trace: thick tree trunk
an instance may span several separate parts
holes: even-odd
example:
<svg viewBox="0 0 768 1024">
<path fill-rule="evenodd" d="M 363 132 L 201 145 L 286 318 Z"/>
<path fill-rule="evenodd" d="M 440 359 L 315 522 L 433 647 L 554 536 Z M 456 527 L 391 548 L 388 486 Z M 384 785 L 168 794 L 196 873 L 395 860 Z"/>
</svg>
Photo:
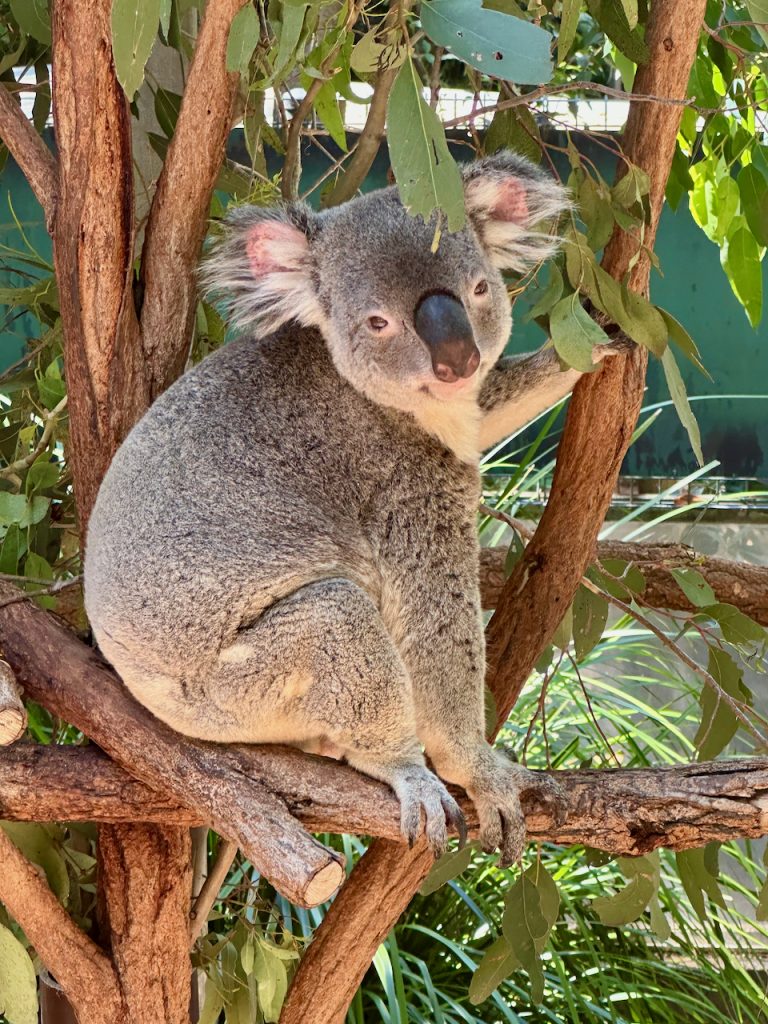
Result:
<svg viewBox="0 0 768 1024">
<path fill-rule="evenodd" d="M 608 361 L 601 372 L 585 375 L 571 399 L 549 502 L 534 538 L 503 591 L 488 632 L 489 663 L 488 680 L 503 722 L 507 717 L 539 654 L 560 622 L 593 555 L 598 531 L 608 507 L 641 404 L 646 354 L 641 350 Z M 380 940 L 407 906 L 428 868 L 415 849 L 401 859 L 389 858 L 388 884 L 393 896 L 382 908 L 375 892 L 376 875 L 387 852 L 369 852 L 359 863 L 334 904 L 334 914 L 322 923 L 315 937 L 319 952 L 304 959 L 294 979 L 281 1019 L 282 1024 L 292 1024 L 302 1018 L 317 1024 L 342 1024 L 346 1014 L 350 993 L 361 982 Z M 651 59 L 636 75 L 634 91 L 681 100 L 685 95 L 707 0 L 654 0 L 645 32 Z M 636 104 L 631 108 L 624 142 L 628 159 L 646 169 L 651 179 L 651 219 L 642 242 L 652 249 L 682 110 L 678 106 Z M 638 240 L 617 229 L 604 257 L 603 267 L 616 278 L 623 278 L 639 247 Z M 317 982 L 326 975 L 324 961 L 335 956 L 334 948 L 352 933 L 360 940 L 348 947 L 343 985 L 329 990 Z M 643 253 L 632 270 L 628 284 L 637 291 L 647 290 L 650 262 Z M 359 900 L 357 893 L 368 890 L 370 900 Z"/>
</svg>

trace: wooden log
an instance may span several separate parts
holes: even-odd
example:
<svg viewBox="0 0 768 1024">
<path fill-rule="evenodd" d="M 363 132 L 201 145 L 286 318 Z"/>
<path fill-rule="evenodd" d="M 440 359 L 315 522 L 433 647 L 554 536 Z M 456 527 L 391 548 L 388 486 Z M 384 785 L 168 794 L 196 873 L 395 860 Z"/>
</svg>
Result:
<svg viewBox="0 0 768 1024">
<path fill-rule="evenodd" d="M 567 817 L 559 824 L 535 802 L 525 804 L 527 830 L 533 841 L 586 845 L 617 855 L 638 855 L 662 847 L 679 850 L 738 837 L 756 838 L 768 833 L 768 757 L 743 759 L 650 769 L 615 769 L 556 772 L 567 798 Z M 91 821 L 160 823 L 176 826 L 200 825 L 202 816 L 131 777 L 96 747 L 47 747 L 31 744 L 19 744 L 0 752 L 0 819 L 24 821 Z M 243 769 L 274 791 L 293 815 L 312 831 L 369 835 L 400 843 L 399 805 L 390 788 L 339 762 L 309 755 L 290 748 L 261 746 L 238 749 Z M 472 835 L 478 828 L 473 804 L 462 792 L 454 788 Z"/>
<path fill-rule="evenodd" d="M 240 750 L 187 739 L 158 721 L 131 697 L 112 670 L 97 655 L 42 610 L 28 602 L 0 606 L 0 644 L 28 695 L 83 731 L 135 777 L 196 812 L 201 819 L 235 842 L 255 865 L 291 902 L 311 906 L 327 900 L 344 878 L 343 858 L 309 835 L 259 775 Z M 10 586 L 1 586 L 0 603 L 17 592 Z"/>
<path fill-rule="evenodd" d="M 12 744 L 24 734 L 27 724 L 27 714 L 14 673 L 7 662 L 0 660 L 0 747 Z"/>
<path fill-rule="evenodd" d="M 761 625 L 768 626 L 768 567 L 701 555 L 687 545 L 674 543 L 664 544 L 631 543 L 608 540 L 597 543 L 597 558 L 601 560 L 612 558 L 634 563 L 643 575 L 647 584 L 641 600 L 652 608 L 686 611 L 695 611 L 671 573 L 672 568 L 695 568 L 714 590 L 717 600 L 732 604 Z M 495 608 L 505 581 L 504 565 L 507 552 L 506 547 L 489 547 L 481 550 L 481 594 L 484 610 Z"/>
</svg>

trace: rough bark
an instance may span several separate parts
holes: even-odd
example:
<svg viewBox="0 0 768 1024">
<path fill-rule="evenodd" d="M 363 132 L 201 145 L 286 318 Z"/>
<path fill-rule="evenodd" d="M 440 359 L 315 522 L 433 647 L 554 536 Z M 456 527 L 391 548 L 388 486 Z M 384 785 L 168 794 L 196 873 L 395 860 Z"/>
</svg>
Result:
<svg viewBox="0 0 768 1024">
<path fill-rule="evenodd" d="M 714 591 L 718 601 L 732 604 L 760 624 L 768 626 L 768 567 L 760 566 L 701 555 L 687 545 L 674 543 L 656 544 L 634 543 L 606 540 L 597 543 L 597 560 L 614 558 L 630 562 L 640 570 L 644 577 L 646 585 L 642 597 L 643 602 L 653 608 L 690 612 L 695 610 L 671 574 L 672 568 L 694 568 L 701 574 Z M 481 555 L 481 594 L 484 610 L 495 609 L 506 580 L 504 567 L 507 551 L 505 547 L 483 548 Z"/>
<path fill-rule="evenodd" d="M 646 354 L 638 350 L 607 362 L 603 369 L 580 380 L 570 403 L 550 498 L 535 536 L 504 589 L 488 631 L 489 667 L 487 678 L 503 722 L 540 653 L 558 625 L 593 554 L 597 533 L 606 513 L 641 404 Z M 390 858 L 389 884 L 398 895 L 383 909 L 376 899 L 357 901 L 355 893 L 368 887 L 368 853 L 360 862 L 334 904 L 334 917 L 320 925 L 315 938 L 332 958 L 334 945 L 354 931 L 364 937 L 352 947 L 333 985 L 340 998 L 317 985 L 316 978 L 324 973 L 321 954 L 304 960 L 294 979 L 285 1012 L 291 1015 L 299 1005 L 313 1024 L 342 1024 L 348 1005 L 347 993 L 358 986 L 376 950 L 376 935 L 391 928 L 410 900 L 421 877 L 414 854 L 398 862 Z M 684 98 L 705 9 L 705 0 L 654 0 L 645 31 L 651 59 L 638 70 L 633 88 L 636 92 L 678 99 Z M 651 222 L 646 228 L 644 244 L 652 248 L 681 115 L 681 107 L 662 105 L 646 107 L 637 103 L 631 107 L 623 146 L 629 159 L 649 172 Z M 638 248 L 638 240 L 617 229 L 606 251 L 602 266 L 617 279 L 624 277 Z M 635 290 L 647 290 L 650 260 L 642 254 L 629 275 L 628 285 Z"/>
<path fill-rule="evenodd" d="M 37 869 L 23 855 L 0 828 L 0 899 L 10 913 L 21 926 L 43 962 L 59 983 L 69 1000 L 77 1007 L 79 1024 L 127 1024 L 122 996 L 116 973 L 107 955 L 78 928 L 54 895 Z"/>
<path fill-rule="evenodd" d="M 314 905 L 327 899 L 344 879 L 343 859 L 310 836 L 289 813 L 282 801 L 269 790 L 273 784 L 279 790 L 279 781 L 272 776 L 258 777 L 241 749 L 187 740 L 157 720 L 131 697 L 112 670 L 91 650 L 41 610 L 27 603 L 8 605 L 0 610 L 0 645 L 29 696 L 86 733 L 131 774 L 154 787 L 161 786 L 180 803 L 196 810 L 202 819 L 221 834 L 235 840 L 252 862 L 293 902 Z M 0 587 L 0 601 L 14 590 Z"/>
<path fill-rule="evenodd" d="M 27 720 L 27 715 L 14 674 L 7 663 L 0 659 L 0 746 L 12 744 L 22 736 L 26 728 Z"/>
<path fill-rule="evenodd" d="M 117 824 L 99 828 L 99 869 L 102 918 L 109 936 L 112 956 L 131 1020 L 167 1024 L 189 1024 L 190 982 L 190 963 L 187 943 L 179 939 L 187 935 L 191 884 L 191 850 L 188 828 L 140 824 Z"/>
<path fill-rule="evenodd" d="M 0 86 L 0 136 L 27 180 L 43 210 L 49 230 L 53 220 L 56 201 L 57 179 L 57 166 L 53 155 L 24 114 L 18 101 L 5 86 Z"/>
<path fill-rule="evenodd" d="M 534 802 L 525 805 L 529 832 L 535 841 L 587 845 L 615 854 L 640 854 L 661 846 L 679 850 L 737 836 L 755 838 L 768 832 L 768 758 L 747 758 L 655 769 L 558 771 L 556 776 L 567 797 L 567 818 L 558 824 Z M 159 822 L 178 828 L 200 825 L 201 815 L 136 780 L 95 747 L 44 747 L 22 744 L 0 752 L 0 819 L 23 821 L 81 821 L 112 822 L 118 830 L 128 821 L 149 825 Z M 242 747 L 243 766 L 270 786 L 297 819 L 310 831 L 375 836 L 388 841 L 385 845 L 399 862 L 411 857 L 400 838 L 398 802 L 388 787 L 339 762 L 307 755 L 290 747 Z M 464 793 L 453 786 L 472 835 L 478 826 L 474 807 Z M 146 850 L 165 849 L 144 829 Z M 423 850 L 418 849 L 412 859 L 422 867 Z M 185 925 L 189 905 L 183 900 Z"/>
<path fill-rule="evenodd" d="M 211 196 L 224 156 L 238 80 L 238 75 L 226 71 L 226 46 L 232 20 L 247 0 L 209 0 L 197 41 L 176 126 L 153 199 L 146 231 L 141 274 L 144 291 L 141 318 L 144 355 L 150 376 L 150 396 L 153 400 L 181 374 L 188 356 L 194 314 L 197 302 L 196 269 L 207 225 Z"/>
<path fill-rule="evenodd" d="M 54 117 L 60 169 L 59 190 L 53 234 L 55 267 L 59 290 L 69 402 L 71 443 L 70 455 L 76 487 L 75 493 L 82 537 L 101 480 L 119 443 L 148 404 L 148 394 L 132 294 L 133 230 L 133 199 L 130 138 L 130 113 L 125 96 L 114 74 L 110 29 L 111 0 L 56 0 L 52 12 L 53 49 L 52 70 Z"/>
</svg>

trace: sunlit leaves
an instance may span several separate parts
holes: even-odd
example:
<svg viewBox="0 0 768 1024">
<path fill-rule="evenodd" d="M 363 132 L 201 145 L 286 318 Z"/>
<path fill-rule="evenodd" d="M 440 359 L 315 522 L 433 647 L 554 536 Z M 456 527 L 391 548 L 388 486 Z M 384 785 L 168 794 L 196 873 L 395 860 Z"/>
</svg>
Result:
<svg viewBox="0 0 768 1024">
<path fill-rule="evenodd" d="M 482 7 L 481 0 L 425 0 L 421 7 L 422 28 L 436 44 L 448 47 L 463 61 L 487 75 L 523 84 L 542 84 L 550 80 L 552 70 L 549 50 L 551 42 L 550 34 L 533 23 Z"/>
<path fill-rule="evenodd" d="M 112 41 L 116 75 L 128 98 L 132 99 L 142 83 L 144 76 L 144 68 L 153 46 L 158 31 L 161 9 L 161 0 L 113 0 L 111 17 Z"/>
<path fill-rule="evenodd" d="M 737 226 L 735 231 L 728 236 L 725 247 L 721 251 L 721 260 L 732 288 L 737 297 L 744 307 L 753 327 L 757 327 L 762 317 L 762 271 L 759 247 L 752 233 L 744 226 Z"/>
<path fill-rule="evenodd" d="M 745 217 L 750 230 L 758 244 L 762 246 L 768 246 L 768 181 L 755 164 L 749 164 L 740 171 L 737 179 L 738 191 L 740 195 Z"/>
<path fill-rule="evenodd" d="M 444 131 L 436 114 L 425 102 L 421 93 L 421 84 L 410 56 L 400 69 L 389 99 L 387 120 L 390 157 L 403 204 L 412 215 L 420 215 L 428 220 L 436 211 L 445 217 L 449 231 L 459 230 L 465 222 L 463 188 L 459 170 L 448 149 Z"/>
</svg>

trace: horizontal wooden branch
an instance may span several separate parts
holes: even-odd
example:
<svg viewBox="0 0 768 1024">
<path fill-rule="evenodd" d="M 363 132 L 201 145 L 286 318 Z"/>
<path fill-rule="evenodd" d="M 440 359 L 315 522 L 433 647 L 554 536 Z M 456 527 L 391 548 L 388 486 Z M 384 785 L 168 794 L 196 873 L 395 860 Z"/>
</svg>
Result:
<svg viewBox="0 0 768 1024">
<path fill-rule="evenodd" d="M 739 836 L 755 838 L 768 833 L 768 759 L 751 758 L 654 769 L 567 771 L 556 772 L 568 798 L 567 819 L 559 825 L 537 804 L 526 804 L 528 830 L 532 840 L 593 846 L 613 854 L 642 854 L 659 847 L 683 849 Z M 47 747 L 19 743 L 0 752 L 0 817 L 6 820 L 144 822 L 191 826 L 202 824 L 206 818 L 135 780 L 96 747 Z M 291 813 L 310 831 L 369 835 L 399 841 L 399 804 L 389 788 L 340 763 L 281 747 L 251 747 L 236 749 L 247 772 L 280 797 Z M 474 809 L 467 797 L 456 791 L 472 832 L 478 827 Z"/>
<path fill-rule="evenodd" d="M 51 231 L 55 210 L 57 179 L 57 165 L 54 156 L 23 112 L 19 103 L 6 86 L 0 84 L 0 136 L 25 176 L 44 212 L 47 229 Z"/>
<path fill-rule="evenodd" d="M 718 601 L 731 603 L 760 624 L 768 626 L 768 568 L 724 559 L 701 555 L 685 544 L 655 544 L 633 543 L 607 540 L 598 543 L 597 554 L 599 559 L 620 559 L 635 564 L 645 577 L 646 587 L 643 596 L 644 602 L 654 608 L 687 611 L 694 610 L 671 574 L 672 568 L 695 568 L 713 588 Z M 504 546 L 481 550 L 481 589 L 484 609 L 494 609 L 505 580 L 504 567 L 507 550 Z"/>
<path fill-rule="evenodd" d="M 42 610 L 31 604 L 1 604 L 18 592 L 4 584 L 0 588 L 0 646 L 28 696 L 83 731 L 135 777 L 196 812 L 198 817 L 238 844 L 255 865 L 290 901 L 310 906 L 328 899 L 344 878 L 343 857 L 324 846 L 305 831 L 238 749 L 189 740 L 162 724 L 134 700 L 111 669 L 97 655 Z"/>
</svg>

